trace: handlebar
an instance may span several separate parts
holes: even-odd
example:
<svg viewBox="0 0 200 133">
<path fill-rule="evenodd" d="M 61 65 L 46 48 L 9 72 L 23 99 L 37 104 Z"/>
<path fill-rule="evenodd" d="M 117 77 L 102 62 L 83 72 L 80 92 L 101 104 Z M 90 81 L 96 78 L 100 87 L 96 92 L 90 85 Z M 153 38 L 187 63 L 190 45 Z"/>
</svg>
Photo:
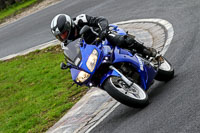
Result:
<svg viewBox="0 0 200 133">
<path fill-rule="evenodd" d="M 110 24 L 109 27 L 113 27 L 113 30 L 117 30 L 118 26 L 113 24 Z"/>
</svg>

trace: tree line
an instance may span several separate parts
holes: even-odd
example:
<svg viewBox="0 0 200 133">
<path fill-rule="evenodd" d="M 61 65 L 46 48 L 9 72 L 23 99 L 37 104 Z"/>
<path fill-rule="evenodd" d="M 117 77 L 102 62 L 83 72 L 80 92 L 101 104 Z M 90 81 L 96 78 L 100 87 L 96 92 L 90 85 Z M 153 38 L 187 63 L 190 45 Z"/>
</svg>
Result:
<svg viewBox="0 0 200 133">
<path fill-rule="evenodd" d="M 21 1 L 25 1 L 23 0 L 0 0 L 0 10 L 2 10 L 11 5 Z"/>
</svg>

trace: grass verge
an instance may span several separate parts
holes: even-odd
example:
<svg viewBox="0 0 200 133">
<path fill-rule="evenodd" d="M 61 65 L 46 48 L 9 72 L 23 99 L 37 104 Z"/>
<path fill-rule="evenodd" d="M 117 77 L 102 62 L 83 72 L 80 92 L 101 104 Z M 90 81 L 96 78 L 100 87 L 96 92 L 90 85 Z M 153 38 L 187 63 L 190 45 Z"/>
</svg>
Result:
<svg viewBox="0 0 200 133">
<path fill-rule="evenodd" d="M 42 1 L 43 0 L 24 0 L 24 1 L 16 3 L 12 5 L 1 11 L 0 12 L 0 23 L 4 22 L 5 19 L 13 16 L 19 13 L 20 13 L 25 9 L 33 5 Z"/>
<path fill-rule="evenodd" d="M 73 81 L 71 80 L 71 76 L 69 70 L 65 71 L 61 70 L 59 66 L 60 62 L 64 60 L 64 57 L 59 46 L 55 46 L 42 50 L 38 50 L 29 54 L 24 56 L 20 56 L 10 60 L 4 61 L 0 61 L 0 132 L 30 132 L 28 133 L 37 132 L 44 132 L 63 116 L 87 91 L 87 87 L 77 87 L 76 85 L 72 85 Z"/>
</svg>

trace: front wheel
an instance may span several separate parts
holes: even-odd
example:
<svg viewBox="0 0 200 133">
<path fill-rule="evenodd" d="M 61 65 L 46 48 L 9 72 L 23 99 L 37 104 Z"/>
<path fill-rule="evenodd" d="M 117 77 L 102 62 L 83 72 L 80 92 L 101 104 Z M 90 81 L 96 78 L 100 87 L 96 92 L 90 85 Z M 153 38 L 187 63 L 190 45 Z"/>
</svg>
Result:
<svg viewBox="0 0 200 133">
<path fill-rule="evenodd" d="M 144 90 L 138 85 L 134 83 L 133 84 L 131 87 L 128 87 L 126 83 L 119 77 L 111 76 L 105 82 L 103 87 L 107 92 L 110 95 L 115 99 L 123 104 L 127 105 L 128 106 L 140 108 L 145 106 L 149 103 L 148 98 L 148 96 Z"/>
</svg>

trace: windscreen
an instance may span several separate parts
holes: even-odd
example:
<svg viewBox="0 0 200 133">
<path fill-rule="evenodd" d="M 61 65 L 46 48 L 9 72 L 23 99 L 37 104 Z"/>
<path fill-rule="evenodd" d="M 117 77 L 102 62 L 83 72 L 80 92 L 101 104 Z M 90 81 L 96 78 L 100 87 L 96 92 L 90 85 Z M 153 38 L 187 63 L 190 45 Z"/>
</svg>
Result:
<svg viewBox="0 0 200 133">
<path fill-rule="evenodd" d="M 77 39 L 77 40 L 70 42 L 67 46 L 63 47 L 64 51 L 65 59 L 66 57 L 67 62 L 73 65 L 78 66 L 81 61 L 82 58 L 80 49 L 79 45 L 80 41 L 80 39 Z"/>
</svg>

